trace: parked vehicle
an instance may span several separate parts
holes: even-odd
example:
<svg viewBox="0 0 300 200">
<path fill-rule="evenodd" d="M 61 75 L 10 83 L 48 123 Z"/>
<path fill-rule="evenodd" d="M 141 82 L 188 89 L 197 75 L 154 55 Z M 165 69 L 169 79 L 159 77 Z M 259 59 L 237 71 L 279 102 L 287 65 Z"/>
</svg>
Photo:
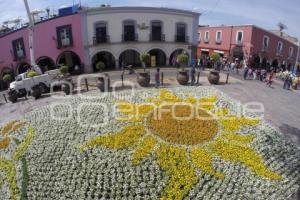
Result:
<svg viewBox="0 0 300 200">
<path fill-rule="evenodd" d="M 14 82 L 10 83 L 10 86 L 8 94 L 9 95 L 9 99 L 12 103 L 16 102 L 18 98 L 25 97 L 28 93 L 37 99 L 41 96 L 41 94 L 49 92 L 50 87 L 52 82 L 54 82 L 59 76 L 59 70 L 52 70 L 50 71 L 49 71 L 44 74 L 32 77 L 28 77 L 28 73 L 24 73 L 20 74 L 16 77 Z"/>
</svg>

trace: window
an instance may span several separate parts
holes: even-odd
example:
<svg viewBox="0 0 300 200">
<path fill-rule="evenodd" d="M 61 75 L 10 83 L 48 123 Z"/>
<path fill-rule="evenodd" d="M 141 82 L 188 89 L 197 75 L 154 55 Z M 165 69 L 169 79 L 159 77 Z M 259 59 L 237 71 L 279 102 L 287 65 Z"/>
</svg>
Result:
<svg viewBox="0 0 300 200">
<path fill-rule="evenodd" d="M 135 27 L 135 21 L 131 20 L 128 20 L 123 22 L 123 41 L 136 41 L 137 39 L 137 37 Z"/>
<path fill-rule="evenodd" d="M 216 34 L 216 43 L 221 43 L 222 39 L 222 32 L 221 31 L 217 31 Z"/>
<path fill-rule="evenodd" d="M 237 45 L 241 45 L 243 42 L 243 31 L 238 31 L 236 35 L 236 41 Z"/>
<path fill-rule="evenodd" d="M 199 32 L 198 35 L 198 41 L 200 44 L 201 40 L 201 32 Z"/>
<path fill-rule="evenodd" d="M 150 41 L 162 41 L 164 40 L 164 36 L 162 34 L 162 22 L 160 21 L 152 21 L 151 24 L 151 28 Z"/>
<path fill-rule="evenodd" d="M 292 58 L 293 57 L 293 53 L 294 49 L 295 48 L 291 47 L 289 49 L 289 58 Z"/>
<path fill-rule="evenodd" d="M 94 44 L 97 44 L 104 43 L 108 42 L 107 27 L 107 23 L 105 22 L 100 22 L 95 25 L 95 33 Z"/>
<path fill-rule="evenodd" d="M 263 39 L 263 46 L 262 50 L 264 50 L 264 51 L 268 49 L 269 47 L 269 40 L 270 40 L 268 36 L 264 36 Z"/>
<path fill-rule="evenodd" d="M 277 47 L 277 54 L 280 55 L 282 54 L 283 50 L 283 43 L 280 41 L 279 40 Z"/>
<path fill-rule="evenodd" d="M 65 26 L 58 27 L 56 28 L 57 34 L 57 44 L 58 48 L 67 47 L 72 46 L 73 44 L 72 29 L 71 25 L 67 25 Z"/>
<path fill-rule="evenodd" d="M 13 50 L 14 54 L 14 58 L 15 60 L 19 60 L 25 58 L 25 51 L 23 38 L 18 38 L 20 39 L 14 40 L 12 42 Z"/>
<path fill-rule="evenodd" d="M 205 32 L 205 36 L 204 40 L 205 42 L 209 42 L 209 31 L 207 31 Z"/>
<path fill-rule="evenodd" d="M 182 23 L 177 23 L 176 28 L 176 32 L 175 41 L 178 42 L 187 42 L 186 31 L 186 24 Z"/>
</svg>

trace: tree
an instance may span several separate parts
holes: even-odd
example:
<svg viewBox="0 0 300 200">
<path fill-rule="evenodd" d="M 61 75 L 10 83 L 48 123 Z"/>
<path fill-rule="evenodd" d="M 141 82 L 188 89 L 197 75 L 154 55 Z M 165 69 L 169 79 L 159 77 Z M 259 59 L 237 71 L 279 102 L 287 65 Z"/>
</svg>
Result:
<svg viewBox="0 0 300 200">
<path fill-rule="evenodd" d="M 214 63 L 218 62 L 220 59 L 220 55 L 217 53 L 213 53 L 211 56 L 211 61 Z"/>
<path fill-rule="evenodd" d="M 7 83 L 9 83 L 13 81 L 13 78 L 11 74 L 5 74 L 3 77 L 3 81 Z"/>
<path fill-rule="evenodd" d="M 104 62 L 100 61 L 98 63 L 97 61 L 96 68 L 97 70 L 101 72 L 106 68 L 104 67 L 106 67 Z"/>
<path fill-rule="evenodd" d="M 184 71 L 184 69 L 188 62 L 189 56 L 184 53 L 182 53 L 177 56 L 177 60 L 181 67 L 181 70 Z"/>
<path fill-rule="evenodd" d="M 144 53 L 140 55 L 140 60 L 142 63 L 144 68 L 144 72 L 146 69 L 147 62 L 148 64 L 150 61 L 150 54 L 146 53 Z"/>
</svg>

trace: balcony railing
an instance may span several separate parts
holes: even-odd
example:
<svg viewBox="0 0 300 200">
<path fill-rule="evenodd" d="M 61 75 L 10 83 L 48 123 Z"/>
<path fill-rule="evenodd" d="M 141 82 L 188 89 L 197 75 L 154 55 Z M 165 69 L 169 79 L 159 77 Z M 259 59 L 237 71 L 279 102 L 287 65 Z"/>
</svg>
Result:
<svg viewBox="0 0 300 200">
<path fill-rule="evenodd" d="M 164 42 L 165 40 L 165 34 L 156 35 L 150 34 L 149 36 L 149 40 L 152 41 L 157 41 Z"/>
<path fill-rule="evenodd" d="M 189 36 L 187 36 L 175 35 L 175 42 L 177 42 L 188 43 L 189 41 Z"/>
<path fill-rule="evenodd" d="M 133 42 L 138 41 L 138 34 L 133 34 L 135 35 L 131 34 L 122 34 L 122 42 Z"/>
<path fill-rule="evenodd" d="M 105 43 L 109 43 L 110 42 L 110 38 L 107 34 L 106 36 L 101 36 L 103 37 L 97 36 L 93 37 L 93 45 L 96 45 Z"/>
<path fill-rule="evenodd" d="M 236 46 L 243 46 L 243 41 L 239 40 L 236 41 Z"/>
<path fill-rule="evenodd" d="M 221 44 L 222 43 L 222 39 L 216 39 L 215 43 L 216 41 L 216 44 Z"/>
<path fill-rule="evenodd" d="M 261 51 L 263 52 L 267 52 L 269 48 L 270 47 L 264 46 L 263 46 Z"/>
</svg>

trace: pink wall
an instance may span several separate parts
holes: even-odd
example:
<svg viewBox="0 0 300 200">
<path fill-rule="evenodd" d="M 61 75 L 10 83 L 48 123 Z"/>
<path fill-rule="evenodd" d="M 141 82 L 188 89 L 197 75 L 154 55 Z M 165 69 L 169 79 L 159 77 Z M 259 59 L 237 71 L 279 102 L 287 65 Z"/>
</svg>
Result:
<svg viewBox="0 0 300 200">
<path fill-rule="evenodd" d="M 80 14 L 76 14 L 57 18 L 36 24 L 34 30 L 34 40 L 35 56 L 35 60 L 43 56 L 47 56 L 51 58 L 55 63 L 60 54 L 65 51 L 72 51 L 76 53 L 80 58 L 82 63 L 84 60 L 84 50 L 82 38 L 81 19 Z M 26 59 L 22 60 L 22 62 L 30 63 L 29 49 L 28 38 L 28 28 L 23 29 L 12 33 L 0 38 L 0 49 L 1 47 L 0 56 L 0 74 L 3 68 L 12 66 L 15 71 L 18 63 L 13 61 L 13 55 L 11 52 L 13 49 L 12 44 L 12 40 L 19 39 L 17 38 L 23 37 L 25 47 L 26 55 Z M 57 49 L 56 36 L 56 27 L 62 26 L 72 24 L 73 47 Z"/>
<path fill-rule="evenodd" d="M 247 52 L 251 52 L 251 47 L 252 27 L 247 26 L 235 27 L 226 26 L 222 27 L 223 26 L 219 27 L 201 27 L 199 28 L 199 32 L 201 32 L 201 41 L 199 45 L 199 48 L 210 49 L 225 51 L 225 54 L 228 56 L 230 49 L 236 46 L 236 42 L 237 32 L 239 31 L 243 31 L 243 42 L 244 46 L 243 47 Z M 222 33 L 222 42 L 219 44 L 216 43 L 216 33 L 219 31 L 223 32 Z M 204 43 L 205 32 L 209 30 L 210 39 L 208 43 Z M 231 36 L 231 40 L 229 39 Z"/>
<path fill-rule="evenodd" d="M 0 38 L 0 49 L 1 47 L 0 54 L 0 74 L 3 68 L 11 68 L 15 69 L 16 63 L 14 60 L 14 56 L 13 52 L 12 41 L 17 39 L 23 37 L 25 49 L 26 58 L 24 60 L 26 63 L 29 59 L 29 53 L 28 36 L 28 32 L 27 28 L 25 28 Z"/>
<path fill-rule="evenodd" d="M 295 63 L 298 47 L 294 44 L 274 34 L 255 26 L 251 25 L 246 25 L 244 26 L 231 26 L 209 27 L 199 27 L 199 32 L 201 32 L 201 41 L 198 46 L 198 56 L 202 55 L 201 54 L 201 49 L 209 49 L 210 53 L 216 50 L 224 51 L 227 57 L 231 48 L 235 47 L 236 39 L 236 35 L 238 31 L 243 31 L 243 48 L 244 52 L 246 52 L 250 55 L 257 54 L 262 57 L 266 57 L 268 61 L 276 59 L 281 63 L 284 59 L 288 65 L 290 62 L 291 64 Z M 264 34 L 270 37 L 269 48 L 266 53 L 262 53 L 263 40 Z M 276 54 L 278 41 L 283 41 L 283 55 L 278 57 Z M 222 44 L 216 44 L 216 31 L 222 31 Z M 204 40 L 205 32 L 210 31 L 210 39 L 209 43 L 205 43 Z M 294 47 L 294 52 L 292 58 L 288 58 L 289 47 Z M 231 41 L 230 40 L 231 31 L 232 29 L 232 34 Z M 230 42 L 232 47 L 230 48 Z"/>
<path fill-rule="evenodd" d="M 67 16 L 51 20 L 45 23 L 40 23 L 35 26 L 34 33 L 35 58 L 36 59 L 43 56 L 47 56 L 53 59 L 55 63 L 57 58 L 63 51 L 72 51 L 78 54 L 82 62 L 84 61 L 84 51 L 82 38 L 81 19 L 80 14 L 75 14 L 73 15 Z M 62 26 L 72 24 L 73 47 L 65 48 L 61 49 L 57 49 L 57 45 L 56 38 L 57 38 L 56 27 Z"/>
</svg>

